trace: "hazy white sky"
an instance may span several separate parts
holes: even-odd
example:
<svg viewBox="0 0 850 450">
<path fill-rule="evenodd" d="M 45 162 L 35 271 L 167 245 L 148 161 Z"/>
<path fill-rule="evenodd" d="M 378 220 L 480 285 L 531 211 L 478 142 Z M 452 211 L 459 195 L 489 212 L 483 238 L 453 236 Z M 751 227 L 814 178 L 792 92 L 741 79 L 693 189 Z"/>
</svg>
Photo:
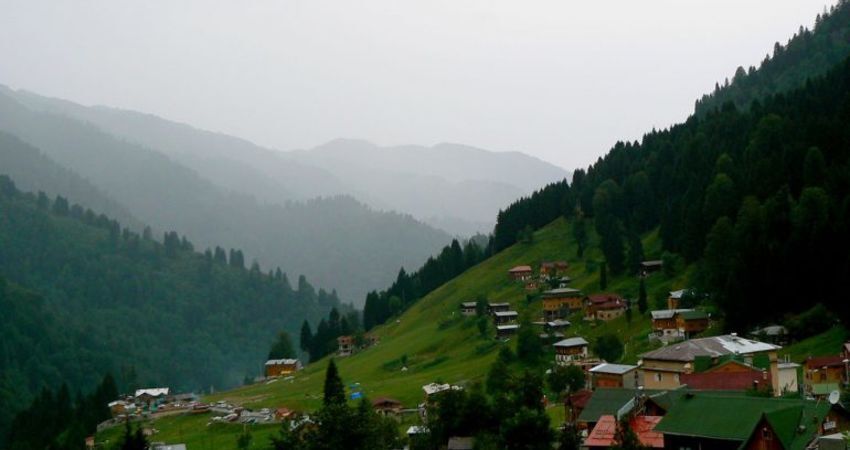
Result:
<svg viewBox="0 0 850 450">
<path fill-rule="evenodd" d="M 84 1 L 0 0 L 0 83 L 87 104 L 102 104 L 147 112 L 212 130 L 233 134 L 283 150 L 314 146 L 337 137 L 363 138 L 381 144 L 458 142 L 495 150 L 519 150 L 568 168 L 588 165 L 618 140 L 637 139 L 647 130 L 681 121 L 692 111 L 694 100 L 741 65 L 758 64 L 778 40 L 784 43 L 801 25 L 810 26 L 829 0 L 642 0 L 607 1 L 393 0 L 367 1 L 294 0 L 214 1 L 206 0 Z"/>
</svg>

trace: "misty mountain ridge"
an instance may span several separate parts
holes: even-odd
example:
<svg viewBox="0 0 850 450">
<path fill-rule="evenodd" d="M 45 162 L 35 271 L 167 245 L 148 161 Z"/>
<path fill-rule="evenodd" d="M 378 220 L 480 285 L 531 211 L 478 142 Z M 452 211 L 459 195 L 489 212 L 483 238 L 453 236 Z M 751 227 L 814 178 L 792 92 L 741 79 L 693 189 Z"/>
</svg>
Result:
<svg viewBox="0 0 850 450">
<path fill-rule="evenodd" d="M 291 274 L 304 274 L 319 286 L 337 289 L 345 301 L 361 302 L 367 291 L 392 281 L 401 266 L 416 267 L 441 248 L 451 238 L 448 234 L 423 224 L 406 215 L 376 211 L 348 196 L 328 196 L 299 201 L 286 200 L 276 204 L 258 202 L 248 193 L 229 190 L 218 183 L 218 178 L 207 178 L 168 155 L 104 131 L 90 122 L 36 108 L 31 109 L 0 91 L 0 129 L 26 143 L 30 152 L 38 150 L 49 160 L 75 174 L 95 187 L 97 195 L 84 195 L 70 200 L 92 209 L 103 203 L 103 192 L 124 211 L 129 211 L 140 222 L 162 231 L 173 230 L 185 235 L 202 247 L 242 248 L 248 261 L 257 260 L 264 269 L 277 266 Z M 0 155 L 16 164 L 3 164 L 3 172 L 15 179 L 22 178 L 29 189 L 51 191 L 53 182 L 43 169 L 40 176 L 27 175 L 29 164 L 21 158 L 22 150 L 0 144 Z"/>
<path fill-rule="evenodd" d="M 160 152 L 219 186 L 233 192 L 254 197 L 258 202 L 282 205 L 291 200 L 304 200 L 321 196 L 350 195 L 377 209 L 400 211 L 456 235 L 468 236 L 478 232 L 491 232 L 496 212 L 518 198 L 532 193 L 537 187 L 568 177 L 566 170 L 519 152 L 495 152 L 459 144 L 442 143 L 429 147 L 413 145 L 381 147 L 364 140 L 338 139 L 308 150 L 280 151 L 260 146 L 241 138 L 204 130 L 149 114 L 103 106 L 84 106 L 70 101 L 46 97 L 22 90 L 13 90 L 0 85 L 0 93 L 12 98 L 33 111 L 53 113 L 83 121 L 125 141 Z"/>
</svg>

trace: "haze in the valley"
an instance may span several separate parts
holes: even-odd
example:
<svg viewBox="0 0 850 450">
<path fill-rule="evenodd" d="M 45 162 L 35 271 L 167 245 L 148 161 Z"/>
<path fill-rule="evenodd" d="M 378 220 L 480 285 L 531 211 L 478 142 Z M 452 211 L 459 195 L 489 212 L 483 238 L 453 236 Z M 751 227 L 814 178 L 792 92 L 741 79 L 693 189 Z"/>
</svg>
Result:
<svg viewBox="0 0 850 450">
<path fill-rule="evenodd" d="M 639 139 L 644 131 L 681 121 L 692 109 L 694 100 L 731 74 L 741 62 L 759 62 L 789 31 L 810 23 L 826 4 L 823 0 L 741 0 L 572 2 L 566 1 L 409 1 L 383 0 L 360 2 L 322 0 L 243 2 L 232 1 L 58 2 L 47 0 L 1 0 L 0 9 L 0 83 L 86 104 L 101 104 L 151 113 L 213 131 L 224 132 L 276 149 L 312 148 L 338 138 L 359 138 L 381 145 L 427 145 L 454 142 L 492 150 L 525 152 L 569 169 L 591 163 L 617 140 Z"/>
</svg>

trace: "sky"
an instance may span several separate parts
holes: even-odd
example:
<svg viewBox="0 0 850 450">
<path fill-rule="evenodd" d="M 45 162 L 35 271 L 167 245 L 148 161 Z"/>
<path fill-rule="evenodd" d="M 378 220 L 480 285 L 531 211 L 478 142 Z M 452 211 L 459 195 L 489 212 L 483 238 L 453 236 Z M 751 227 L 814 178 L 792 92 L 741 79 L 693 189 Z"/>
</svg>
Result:
<svg viewBox="0 0 850 450">
<path fill-rule="evenodd" d="M 571 170 L 592 163 L 618 140 L 639 140 L 645 132 L 682 121 L 693 111 L 694 101 L 741 66 L 757 65 L 779 40 L 784 43 L 802 25 L 811 27 L 817 14 L 834 1 L 813 0 L 626 0 L 622 1 L 516 0 L 275 0 L 158 0 L 132 1 L 96 0 L 0 0 L 0 84 L 88 104 L 99 104 L 141 111 L 215 131 L 231 134 L 280 150 L 314 147 L 336 138 L 362 138 L 381 145 L 461 143 L 496 151 L 522 151 Z"/>
</svg>

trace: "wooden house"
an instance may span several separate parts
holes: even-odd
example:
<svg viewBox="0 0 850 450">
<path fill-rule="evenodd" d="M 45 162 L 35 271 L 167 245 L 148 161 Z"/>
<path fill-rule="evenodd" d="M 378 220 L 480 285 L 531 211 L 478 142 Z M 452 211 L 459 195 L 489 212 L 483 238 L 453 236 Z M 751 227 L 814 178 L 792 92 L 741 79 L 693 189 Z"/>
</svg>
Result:
<svg viewBox="0 0 850 450">
<path fill-rule="evenodd" d="M 532 279 L 533 273 L 531 266 L 525 265 L 520 265 L 512 268 L 508 270 L 509 276 L 512 280 L 522 281 L 526 281 Z"/>
<path fill-rule="evenodd" d="M 682 298 L 685 294 L 686 290 L 684 289 L 680 289 L 682 290 L 670 291 L 667 300 L 667 309 L 671 310 L 680 309 L 681 302 Z"/>
<path fill-rule="evenodd" d="M 460 307 L 462 316 L 475 316 L 477 312 L 477 306 L 476 302 L 463 302 Z"/>
<path fill-rule="evenodd" d="M 659 271 L 663 268 L 663 261 L 659 260 L 648 260 L 640 262 L 640 270 L 642 275 L 645 276 L 652 273 Z"/>
<path fill-rule="evenodd" d="M 541 263 L 539 272 L 541 277 L 549 278 L 556 277 L 566 272 L 569 266 L 566 261 L 549 261 Z"/>
<path fill-rule="evenodd" d="M 520 325 L 516 324 L 507 324 L 505 325 L 497 325 L 496 330 L 497 338 L 504 339 L 513 335 L 517 333 Z"/>
<path fill-rule="evenodd" d="M 338 356 L 349 356 L 354 353 L 355 349 L 354 340 L 353 336 L 348 335 L 346 336 L 341 336 L 337 338 L 338 346 Z"/>
<path fill-rule="evenodd" d="M 586 302 L 585 311 L 586 319 L 591 320 L 600 320 L 605 321 L 612 320 L 623 315 L 627 307 L 627 303 L 623 298 L 616 294 L 595 294 L 587 297 Z"/>
<path fill-rule="evenodd" d="M 373 409 L 379 414 L 388 417 L 399 418 L 403 407 L 401 402 L 392 398 L 380 397 L 372 401 Z"/>
<path fill-rule="evenodd" d="M 572 338 L 564 339 L 554 344 L 555 352 L 555 361 L 559 364 L 570 364 L 588 359 L 589 355 L 588 349 L 589 343 L 584 338 L 578 337 L 574 337 Z"/>
<path fill-rule="evenodd" d="M 808 357 L 803 364 L 804 368 L 804 387 L 806 392 L 811 395 L 818 397 L 825 397 L 834 390 L 838 390 L 845 381 L 850 362 L 846 363 L 844 358 L 837 354 L 836 356 Z"/>
<path fill-rule="evenodd" d="M 271 359 L 266 361 L 264 365 L 265 371 L 265 376 L 270 378 L 271 377 L 286 376 L 296 372 L 302 368 L 301 362 L 297 359 Z"/>
<path fill-rule="evenodd" d="M 638 384 L 638 375 L 637 366 L 631 365 L 603 363 L 593 367 L 589 371 L 593 388 L 627 388 L 634 389 Z"/>
<path fill-rule="evenodd" d="M 503 325 L 512 323 L 516 321 L 518 317 L 518 313 L 515 311 L 497 311 L 493 313 L 493 320 L 496 325 Z"/>
<path fill-rule="evenodd" d="M 491 315 L 497 312 L 501 312 L 510 311 L 511 307 L 510 303 L 488 303 L 488 311 Z"/>
<path fill-rule="evenodd" d="M 546 291 L 542 293 L 542 300 L 544 320 L 551 321 L 563 317 L 563 315 L 571 311 L 580 311 L 584 306 L 583 294 L 580 290 L 571 288 L 559 288 Z"/>
<path fill-rule="evenodd" d="M 678 330 L 686 338 L 699 334 L 708 329 L 710 322 L 710 315 L 704 311 L 694 310 L 680 312 L 676 316 L 676 322 Z"/>
</svg>

